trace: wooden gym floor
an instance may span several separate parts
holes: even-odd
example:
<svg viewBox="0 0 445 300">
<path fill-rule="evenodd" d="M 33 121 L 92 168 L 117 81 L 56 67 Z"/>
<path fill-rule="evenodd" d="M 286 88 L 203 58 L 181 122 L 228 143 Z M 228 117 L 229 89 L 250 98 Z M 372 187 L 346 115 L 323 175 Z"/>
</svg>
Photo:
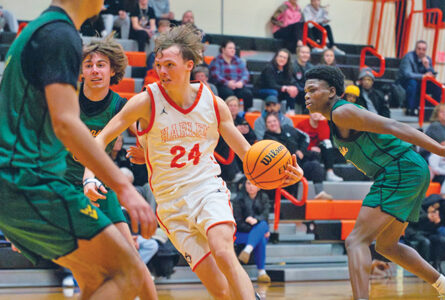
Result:
<svg viewBox="0 0 445 300">
<path fill-rule="evenodd" d="M 263 299 L 273 299 L 280 300 L 284 299 L 315 300 L 333 300 L 352 299 L 351 289 L 348 281 L 321 281 L 319 282 L 303 282 L 273 283 L 269 285 L 261 285 L 255 284 L 255 289 L 259 292 Z M 428 284 L 417 278 L 409 277 L 399 281 L 394 277 L 389 279 L 372 280 L 370 300 L 393 300 L 395 299 L 416 300 L 438 299 L 436 291 Z M 51 300 L 76 299 L 77 292 L 73 294 L 73 289 L 51 288 L 0 288 L 0 300 Z M 168 300 L 179 299 L 184 300 L 211 299 L 204 287 L 200 284 L 164 284 L 162 285 L 157 285 L 159 300 Z"/>
</svg>

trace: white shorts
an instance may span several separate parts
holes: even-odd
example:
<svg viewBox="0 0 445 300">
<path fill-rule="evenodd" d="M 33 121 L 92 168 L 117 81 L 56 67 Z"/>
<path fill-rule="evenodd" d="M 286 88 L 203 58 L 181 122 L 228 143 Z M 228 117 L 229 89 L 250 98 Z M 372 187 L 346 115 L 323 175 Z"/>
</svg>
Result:
<svg viewBox="0 0 445 300">
<path fill-rule="evenodd" d="M 213 178 L 205 182 L 200 183 L 198 186 L 187 188 L 187 192 L 181 191 L 182 196 L 170 201 L 165 201 L 159 198 L 156 214 L 161 227 L 166 233 L 173 244 L 176 248 L 184 257 L 193 271 L 198 264 L 210 254 L 207 236 L 208 230 L 215 225 L 223 223 L 232 223 L 235 231 L 236 225 L 233 215 L 233 211 L 230 202 L 230 192 L 225 183 L 221 178 Z"/>
</svg>

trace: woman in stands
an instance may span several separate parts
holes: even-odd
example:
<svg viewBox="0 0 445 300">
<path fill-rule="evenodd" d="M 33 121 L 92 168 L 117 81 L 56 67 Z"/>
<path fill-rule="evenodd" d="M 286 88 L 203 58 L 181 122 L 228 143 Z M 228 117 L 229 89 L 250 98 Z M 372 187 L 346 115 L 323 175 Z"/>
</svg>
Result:
<svg viewBox="0 0 445 300">
<path fill-rule="evenodd" d="M 245 265 L 249 262 L 251 254 L 254 253 L 255 261 L 258 271 L 258 276 L 257 281 L 266 283 L 272 281 L 265 270 L 266 252 L 266 247 L 268 239 L 270 235 L 268 222 L 269 210 L 269 199 L 266 194 L 248 180 L 246 180 L 233 202 L 233 207 L 234 217 L 237 224 L 237 228 L 235 244 L 244 244 L 245 246 L 238 257 Z"/>
<path fill-rule="evenodd" d="M 314 154 L 307 150 L 309 143 L 309 136 L 300 130 L 288 125 L 281 126 L 278 114 L 276 113 L 269 113 L 266 117 L 266 131 L 264 135 L 264 139 L 276 140 L 286 146 L 290 153 L 296 154 L 298 164 L 302 167 L 306 178 L 313 181 L 316 195 L 314 199 L 332 199 L 332 196 L 324 191 L 323 182 L 325 171 L 323 167 Z M 297 198 L 298 184 L 288 187 L 290 193 L 291 193 Z"/>
<path fill-rule="evenodd" d="M 295 52 L 297 46 L 302 46 L 303 29 L 304 21 L 303 15 L 301 9 L 297 3 L 297 0 L 290 0 L 285 2 L 277 8 L 271 18 L 271 22 L 273 26 L 272 30 L 274 38 L 284 40 L 286 47 L 291 53 Z"/>
<path fill-rule="evenodd" d="M 414 144 L 441 156 L 445 156 L 445 147 L 411 126 L 380 116 L 340 98 L 344 91 L 344 76 L 338 68 L 327 66 L 318 66 L 306 72 L 306 106 L 310 112 L 319 112 L 331 121 L 332 132 L 335 143 L 346 159 L 375 181 L 364 201 L 354 228 L 346 240 L 350 276 L 354 299 L 369 299 L 369 279 L 371 267 L 371 256 L 369 246 L 376 239 L 376 251 L 433 285 L 440 294 L 441 299 L 445 299 L 445 278 L 430 265 L 412 248 L 398 242 L 409 222 L 418 221 L 421 205 L 430 182 L 428 166 L 423 158 L 411 148 Z"/>
<path fill-rule="evenodd" d="M 320 61 L 320 65 L 335 66 L 336 66 L 335 54 L 333 50 L 331 49 L 327 49 L 325 50 L 324 50 Z"/>
<path fill-rule="evenodd" d="M 281 49 L 275 53 L 274 57 L 262 72 L 258 82 L 258 87 L 263 99 L 270 95 L 274 95 L 278 97 L 279 101 L 286 100 L 288 113 L 295 114 L 295 99 L 298 93 L 298 90 L 296 85 L 296 81 L 293 75 L 293 68 L 290 56 L 290 52 L 286 49 Z"/>
</svg>

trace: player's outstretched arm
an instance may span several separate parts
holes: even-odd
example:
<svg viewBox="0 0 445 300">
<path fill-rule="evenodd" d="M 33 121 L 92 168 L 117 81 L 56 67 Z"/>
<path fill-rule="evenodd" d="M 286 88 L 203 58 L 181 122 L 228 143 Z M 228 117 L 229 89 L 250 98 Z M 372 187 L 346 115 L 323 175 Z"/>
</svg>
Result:
<svg viewBox="0 0 445 300">
<path fill-rule="evenodd" d="M 244 159 L 245 155 L 250 148 L 250 145 L 238 129 L 235 127 L 233 119 L 229 110 L 225 102 L 221 98 L 217 97 L 217 103 L 220 116 L 219 132 L 225 141 L 228 145 L 240 158 L 242 160 Z"/>
<path fill-rule="evenodd" d="M 58 84 L 51 84 L 45 87 L 45 93 L 52 124 L 56 135 L 62 142 L 79 160 L 82 164 L 88 167 L 96 173 L 99 177 L 102 180 L 113 189 L 124 203 L 128 203 L 128 208 L 132 221 L 133 230 L 137 231 L 139 223 L 141 227 L 141 234 L 148 237 L 154 234 L 156 227 L 156 219 L 150 207 L 134 188 L 117 167 L 101 148 L 97 145 L 86 126 L 79 118 L 79 110 L 78 97 L 73 87 L 68 84 Z"/>
<path fill-rule="evenodd" d="M 394 120 L 377 115 L 366 110 L 358 108 L 354 105 L 344 105 L 334 110 L 332 115 L 334 123 L 341 129 L 353 129 L 359 131 L 365 131 L 383 134 L 391 134 L 402 140 L 412 144 L 417 145 L 429 151 L 441 156 L 445 156 L 445 147 L 441 145 L 420 131 L 406 124 L 398 122 Z"/>
</svg>

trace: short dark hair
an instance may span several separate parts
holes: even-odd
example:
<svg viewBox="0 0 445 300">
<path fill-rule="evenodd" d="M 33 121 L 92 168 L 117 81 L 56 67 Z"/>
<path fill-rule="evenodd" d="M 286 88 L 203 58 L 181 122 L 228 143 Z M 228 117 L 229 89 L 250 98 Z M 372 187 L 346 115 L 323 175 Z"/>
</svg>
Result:
<svg viewBox="0 0 445 300">
<path fill-rule="evenodd" d="M 344 92 L 344 76 L 340 69 L 337 67 L 328 66 L 324 65 L 320 65 L 308 70 L 305 74 L 305 80 L 314 79 L 322 80 L 328 83 L 329 87 L 334 87 L 336 90 L 336 95 L 341 96 Z"/>
</svg>

